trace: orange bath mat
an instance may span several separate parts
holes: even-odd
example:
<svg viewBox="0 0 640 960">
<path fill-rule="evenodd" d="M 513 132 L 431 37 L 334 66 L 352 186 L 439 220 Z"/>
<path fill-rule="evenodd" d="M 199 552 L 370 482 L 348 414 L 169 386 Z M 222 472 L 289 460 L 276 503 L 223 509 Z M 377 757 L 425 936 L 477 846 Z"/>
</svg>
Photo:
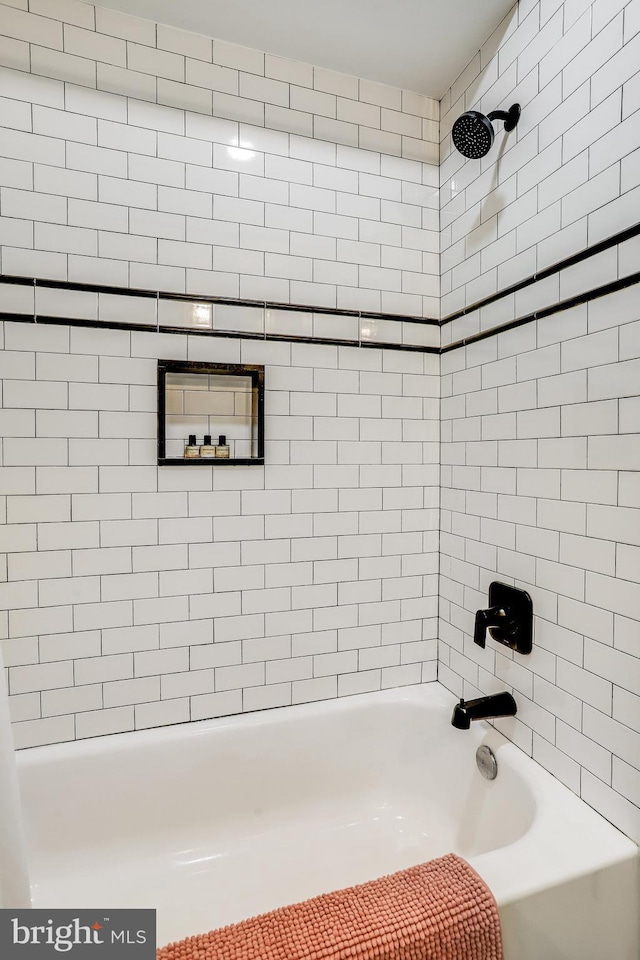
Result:
<svg viewBox="0 0 640 960">
<path fill-rule="evenodd" d="M 163 947 L 157 951 L 157 960 L 502 960 L 503 954 L 498 910 L 490 890 L 467 862 L 452 853 L 418 866 L 356 886 L 323 895 Z"/>
</svg>

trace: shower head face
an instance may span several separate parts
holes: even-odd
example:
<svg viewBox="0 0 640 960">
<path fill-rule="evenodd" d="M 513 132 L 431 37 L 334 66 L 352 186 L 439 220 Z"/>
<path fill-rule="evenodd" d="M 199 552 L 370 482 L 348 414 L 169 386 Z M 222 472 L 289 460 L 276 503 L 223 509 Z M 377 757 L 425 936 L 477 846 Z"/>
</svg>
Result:
<svg viewBox="0 0 640 960">
<path fill-rule="evenodd" d="M 452 132 L 452 139 L 456 148 L 464 157 L 472 159 L 479 159 L 487 155 L 494 141 L 495 133 L 491 122 L 488 117 L 478 111 L 467 111 L 458 118 L 453 125 Z"/>
</svg>

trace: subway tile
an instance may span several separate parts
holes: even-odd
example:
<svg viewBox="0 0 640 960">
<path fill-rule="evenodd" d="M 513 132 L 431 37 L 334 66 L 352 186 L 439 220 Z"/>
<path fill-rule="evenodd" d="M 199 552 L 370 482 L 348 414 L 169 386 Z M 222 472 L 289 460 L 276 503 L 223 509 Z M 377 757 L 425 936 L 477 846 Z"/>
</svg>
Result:
<svg viewBox="0 0 640 960">
<path fill-rule="evenodd" d="M 185 65 L 184 57 L 164 50 L 154 50 L 148 46 L 129 41 L 127 45 L 127 64 L 132 70 L 153 75 L 154 76 L 179 81 L 184 81 Z"/>
<path fill-rule="evenodd" d="M 542 439 L 538 441 L 538 466 L 543 467 L 580 469 L 587 467 L 587 453 L 586 438 L 555 438 L 553 439 Z"/>
<path fill-rule="evenodd" d="M 269 77 L 300 86 L 313 87 L 313 68 L 311 65 L 284 58 L 266 54 L 265 57 L 265 76 Z"/>
<path fill-rule="evenodd" d="M 33 46 L 31 56 L 31 69 L 33 74 L 39 75 L 89 87 L 95 88 L 97 84 L 96 75 L 96 61 L 84 57 L 76 56 L 46 47 Z"/>
<path fill-rule="evenodd" d="M 612 541 L 568 534 L 561 538 L 561 544 L 560 555 L 563 562 L 570 563 L 575 566 L 607 574 L 613 574 L 615 569 L 615 545 Z"/>
<path fill-rule="evenodd" d="M 34 608 L 28 608 L 13 610 L 9 612 L 9 629 L 12 637 L 21 637 L 38 635 L 44 633 L 67 633 L 74 628 L 79 628 L 78 624 L 72 622 L 72 606 L 61 606 L 53 609 L 47 608 L 38 609 Z"/>
<path fill-rule="evenodd" d="M 587 637 L 591 637 L 603 643 L 611 644 L 613 640 L 613 618 L 610 612 L 602 608 L 579 602 L 566 598 L 562 598 L 558 605 L 558 623 L 582 633 Z"/>
<path fill-rule="evenodd" d="M 9 273 L 22 276 L 32 276 L 36 275 L 42 279 L 67 279 L 67 255 L 63 253 L 33 251 L 26 249 L 14 248 L 4 246 L 3 264 Z"/>
<path fill-rule="evenodd" d="M 257 50 L 220 40 L 215 40 L 213 46 L 213 62 L 260 75 L 264 75 L 264 54 Z"/>
<path fill-rule="evenodd" d="M 3 583 L 1 588 L 2 602 L 2 610 L 18 610 L 35 605 L 38 601 L 38 584 L 34 581 L 23 581 L 18 583 Z M 6 613 L 4 619 L 6 622 Z"/>
<path fill-rule="evenodd" d="M 562 472 L 562 495 L 563 499 L 595 503 L 615 503 L 617 496 L 617 477 L 613 471 L 599 471 L 591 470 L 566 470 Z"/>
<path fill-rule="evenodd" d="M 59 742 L 74 740 L 74 715 L 67 715 L 62 717 L 27 720 L 14 723 L 14 729 L 15 745 L 17 749 Z"/>
<path fill-rule="evenodd" d="M 289 85 L 278 80 L 241 72 L 239 76 L 239 90 L 240 96 L 253 100 L 269 103 L 288 108 L 290 102 L 289 91 Z"/>
<path fill-rule="evenodd" d="M 364 102 L 376 104 L 389 109 L 402 110 L 402 98 L 401 91 L 385 85 L 367 80 L 361 80 L 360 85 L 360 99 Z"/>
<path fill-rule="evenodd" d="M 534 732 L 532 757 L 575 793 L 579 792 L 580 784 L 580 768 L 578 763 L 551 744 L 544 738 Z"/>
<path fill-rule="evenodd" d="M 79 739 L 128 731 L 134 729 L 134 710 L 133 706 L 122 707 L 84 712 L 76 715 L 76 737 Z"/>
<path fill-rule="evenodd" d="M 620 360 L 626 360 L 640 356 L 640 323 L 632 323 L 626 324 L 625 319 L 620 318 L 625 325 L 620 330 Z M 631 315 L 626 318 L 631 319 Z"/>
<path fill-rule="evenodd" d="M 631 385 L 636 375 L 640 364 L 640 360 L 632 359 L 628 360 L 621 360 L 614 364 L 605 364 L 599 369 L 589 370 L 588 378 L 589 400 L 597 400 L 636 395 Z M 616 331 L 607 331 L 611 333 L 616 333 Z"/>
<path fill-rule="evenodd" d="M 628 617 L 633 617 L 637 609 L 638 600 L 640 589 L 637 583 L 632 583 L 628 581 L 605 576 L 597 573 L 587 572 L 586 585 L 586 600 L 591 603 L 597 603 L 606 610 Z"/>
<path fill-rule="evenodd" d="M 591 62 L 589 74 L 592 78 L 592 108 L 595 107 L 637 73 L 637 54 L 640 41 L 637 34 L 622 46 L 622 16 L 614 18 L 598 35 L 599 57 Z"/>
<path fill-rule="evenodd" d="M 163 24 L 157 24 L 157 47 L 190 57 L 194 57 L 206 61 L 211 61 L 212 53 L 212 40 L 204 36 Z"/>
<path fill-rule="evenodd" d="M 638 748 L 640 745 L 639 734 L 589 706 L 585 704 L 583 731 L 585 735 L 613 753 L 621 759 L 637 767 Z"/>
<path fill-rule="evenodd" d="M 214 63 L 188 58 L 186 62 L 186 79 L 188 84 L 234 95 L 238 95 L 238 71 Z"/>
<path fill-rule="evenodd" d="M 145 678 L 123 680 L 108 682 L 103 685 L 103 703 L 105 710 L 130 704 L 146 703 L 158 700 L 160 695 L 160 677 L 147 677 Z"/>
<path fill-rule="evenodd" d="M 270 104 L 265 104 L 265 126 L 270 129 L 310 138 L 313 136 L 313 116 L 307 112 L 285 108 Z"/>
<path fill-rule="evenodd" d="M 640 714 L 638 710 L 639 704 L 638 697 L 618 687 L 614 687 L 613 700 L 613 717 L 635 730 L 640 732 Z"/>
<path fill-rule="evenodd" d="M 612 784 L 617 793 L 628 800 L 637 807 L 639 798 L 640 778 L 640 774 L 637 769 L 614 757 L 613 760 L 613 773 Z"/>
<path fill-rule="evenodd" d="M 584 337 L 579 337 L 562 344 L 562 372 L 571 371 L 615 362 L 618 358 L 618 341 L 617 330 L 614 329 L 591 334 Z"/>
<path fill-rule="evenodd" d="M 94 29 L 95 21 L 93 9 L 79 0 L 33 0 L 30 6 L 31 14 L 48 14 L 56 19 L 90 29 Z M 26 9 L 27 3 L 23 0 L 12 0 L 10 5 Z"/>
<path fill-rule="evenodd" d="M 630 803 L 623 797 L 611 789 L 598 778 L 585 770 L 582 775 L 581 797 L 588 803 L 629 836 L 637 839 L 640 834 L 637 822 L 637 807 Z"/>
<path fill-rule="evenodd" d="M 64 49 L 66 53 L 77 55 L 94 60 L 114 64 L 122 67 L 126 66 L 127 56 L 126 45 L 124 40 L 96 33 L 93 29 L 93 24 L 87 29 L 66 22 L 64 26 Z"/>
<path fill-rule="evenodd" d="M 611 753 L 589 738 L 584 736 L 564 723 L 558 722 L 556 740 L 558 748 L 606 782 L 610 782 L 611 774 Z"/>
<path fill-rule="evenodd" d="M 30 14 L 24 11 L 3 5 L 0 11 L 0 28 L 3 35 L 35 44 L 41 44 L 61 51 L 63 47 L 63 31 L 62 24 L 53 19 L 35 14 Z"/>
<path fill-rule="evenodd" d="M 616 401 L 602 401 L 583 404 L 563 406 L 561 411 L 562 423 L 562 435 L 569 436 L 591 436 L 601 434 L 613 434 L 617 432 L 618 426 L 618 407 Z"/>
<path fill-rule="evenodd" d="M 191 697 L 191 719 L 196 720 L 235 714 L 242 712 L 243 695 L 244 691 L 240 690 L 233 690 L 226 692 L 200 695 Z"/>
<path fill-rule="evenodd" d="M 25 161 L 6 159 L 2 158 L 0 161 L 0 174 L 3 184 L 8 187 L 14 187 L 20 189 L 32 189 L 34 185 L 34 180 L 33 169 L 30 163 Z M 40 189 L 39 182 L 36 189 Z M 49 192 L 46 187 L 44 191 Z"/>
<path fill-rule="evenodd" d="M 625 543 L 640 543 L 640 537 L 637 531 L 639 515 L 633 508 L 589 504 L 587 508 L 587 531 L 590 536 L 608 539 Z"/>
<path fill-rule="evenodd" d="M 59 716 L 65 714 L 71 714 L 89 710 L 100 710 L 103 704 L 102 687 L 98 684 L 93 684 L 74 687 L 68 687 L 57 690 L 42 692 L 42 713 L 43 717 Z"/>
<path fill-rule="evenodd" d="M 233 120 L 260 126 L 265 126 L 265 104 L 257 101 L 221 92 L 213 91 L 213 116 L 224 119 Z"/>
<path fill-rule="evenodd" d="M 1 49 L 4 67 L 0 67 L 0 94 L 9 98 L 53 107 L 64 108 L 64 88 L 62 82 L 34 76 L 28 73 L 16 72 L 29 70 L 29 44 L 3 37 Z"/>
<path fill-rule="evenodd" d="M 292 685 L 292 703 L 298 703 L 312 702 L 326 699 L 335 698 L 337 694 L 337 676 L 330 676 L 321 678 L 305 680 L 294 681 Z"/>
<path fill-rule="evenodd" d="M 30 48 L 28 42 L 3 36 L 0 40 L 0 53 L 2 57 L 2 62 L 5 68 L 23 71 L 28 71 L 30 66 Z"/>
<path fill-rule="evenodd" d="M 628 190 L 621 196 L 595 211 L 589 215 L 589 237 L 592 242 L 597 242 L 613 235 L 617 232 L 623 230 L 632 225 L 633 218 L 630 212 L 634 207 L 640 188 L 636 188 Z"/>
<path fill-rule="evenodd" d="M 47 137 L 16 130 L 3 130 L 2 153 L 4 157 L 32 162 L 64 167 L 64 141 L 58 138 Z"/>
<path fill-rule="evenodd" d="M 383 130 L 374 129 L 366 126 L 359 126 L 358 143 L 360 148 L 398 156 L 402 154 L 406 154 L 406 148 L 402 146 L 408 139 L 400 136 L 400 134 Z M 419 141 L 411 141 L 410 142 L 416 143 Z"/>
<path fill-rule="evenodd" d="M 149 182 L 171 187 L 183 187 L 185 179 L 184 163 L 176 161 L 138 155 L 132 155 L 129 159 L 129 178 L 136 180 L 140 180 L 149 184 Z M 109 169 L 97 172 L 112 173 Z M 116 177 L 123 174 L 115 173 Z"/>
<path fill-rule="evenodd" d="M 211 112 L 212 95 L 210 91 L 171 80 L 159 78 L 157 82 L 157 99 L 159 104 L 177 108 L 180 111 L 197 111 L 207 114 Z"/>
<path fill-rule="evenodd" d="M 38 494 L 90 493 L 96 493 L 98 488 L 98 477 L 96 468 L 74 467 L 44 467 L 38 466 L 36 472 L 36 486 Z"/>
<path fill-rule="evenodd" d="M 147 44 L 155 47 L 156 37 L 155 24 L 145 20 L 117 11 L 104 8 L 97 8 L 95 12 L 97 30 L 108 35 Z"/>
</svg>

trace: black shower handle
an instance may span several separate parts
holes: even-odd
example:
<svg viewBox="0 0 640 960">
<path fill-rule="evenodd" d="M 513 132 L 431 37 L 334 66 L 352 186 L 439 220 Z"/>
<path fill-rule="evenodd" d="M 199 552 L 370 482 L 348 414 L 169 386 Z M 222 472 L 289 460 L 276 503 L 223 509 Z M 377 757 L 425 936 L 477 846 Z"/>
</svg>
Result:
<svg viewBox="0 0 640 960">
<path fill-rule="evenodd" d="M 499 625 L 506 616 L 506 612 L 501 606 L 495 606 L 488 609 L 481 609 L 476 612 L 474 634 L 474 643 L 483 648 L 486 646 L 486 632 L 488 627 Z"/>
</svg>

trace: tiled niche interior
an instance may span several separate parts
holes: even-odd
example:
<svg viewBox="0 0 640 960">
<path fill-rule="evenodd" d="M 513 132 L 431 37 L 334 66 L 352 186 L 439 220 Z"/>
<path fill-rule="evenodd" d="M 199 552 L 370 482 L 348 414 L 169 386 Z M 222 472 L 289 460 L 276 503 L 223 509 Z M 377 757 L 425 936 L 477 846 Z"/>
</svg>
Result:
<svg viewBox="0 0 640 960">
<path fill-rule="evenodd" d="M 264 368 L 260 365 L 199 364 L 160 360 L 158 364 L 158 463 L 182 462 L 192 465 L 203 463 L 212 458 L 231 465 L 238 462 L 264 462 Z M 189 437 L 195 438 L 199 456 L 188 456 Z"/>
</svg>

